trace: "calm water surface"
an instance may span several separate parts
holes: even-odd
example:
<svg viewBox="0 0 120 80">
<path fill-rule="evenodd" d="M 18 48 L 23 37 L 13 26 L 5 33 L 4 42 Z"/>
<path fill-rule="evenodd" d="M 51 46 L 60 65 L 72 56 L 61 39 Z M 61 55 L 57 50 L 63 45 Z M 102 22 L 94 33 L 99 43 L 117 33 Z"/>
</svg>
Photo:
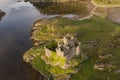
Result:
<svg viewBox="0 0 120 80">
<path fill-rule="evenodd" d="M 35 8 L 32 4 L 28 2 L 23 2 L 25 1 L 21 0 L 21 2 L 18 2 L 18 0 L 0 0 L 0 9 L 6 13 L 6 14 L 2 19 L 0 22 L 0 80 L 31 80 L 28 75 L 32 73 L 28 72 L 28 68 L 24 63 L 22 58 L 25 51 L 29 49 L 32 45 L 30 38 L 30 34 L 32 26 L 35 21 L 39 19 L 46 18 L 50 18 L 59 15 L 49 15 L 41 14 L 40 11 Z"/>
<path fill-rule="evenodd" d="M 22 55 L 23 55 L 25 51 L 31 47 L 31 42 L 29 38 L 30 38 L 30 32 L 33 24 L 37 19 L 47 17 L 39 12 L 33 5 L 28 2 L 17 2 L 17 0 L 0 0 L 0 9 L 7 13 L 6 14 L 2 19 L 0 22 L 0 80 L 29 80 L 28 76 L 27 69 L 24 64 L 22 59 Z"/>
</svg>

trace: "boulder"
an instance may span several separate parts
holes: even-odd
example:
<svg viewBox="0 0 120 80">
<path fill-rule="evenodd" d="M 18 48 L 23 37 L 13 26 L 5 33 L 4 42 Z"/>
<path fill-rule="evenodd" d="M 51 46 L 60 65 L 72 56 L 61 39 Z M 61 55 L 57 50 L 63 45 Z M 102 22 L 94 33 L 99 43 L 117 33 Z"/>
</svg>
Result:
<svg viewBox="0 0 120 80">
<path fill-rule="evenodd" d="M 112 8 L 108 9 L 107 14 L 108 14 L 107 19 L 115 23 L 116 23 L 120 24 L 120 7 L 116 7 L 118 8 Z"/>
</svg>

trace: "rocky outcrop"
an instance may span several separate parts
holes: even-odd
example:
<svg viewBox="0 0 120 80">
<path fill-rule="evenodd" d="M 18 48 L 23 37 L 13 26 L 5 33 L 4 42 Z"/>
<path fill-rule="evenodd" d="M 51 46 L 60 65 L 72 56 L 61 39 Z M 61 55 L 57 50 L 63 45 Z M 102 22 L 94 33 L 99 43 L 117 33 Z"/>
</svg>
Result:
<svg viewBox="0 0 120 80">
<path fill-rule="evenodd" d="M 114 68 L 113 63 L 111 62 L 107 63 L 97 63 L 94 65 L 94 69 L 99 70 L 109 70 L 113 68 Z"/>
<path fill-rule="evenodd" d="M 0 21 L 2 18 L 5 14 L 5 13 L 0 10 Z"/>
<path fill-rule="evenodd" d="M 108 13 L 107 11 L 108 14 L 107 19 L 115 23 L 116 23 L 120 24 L 120 7 L 116 7 L 118 8 L 112 8 L 108 9 Z"/>
</svg>

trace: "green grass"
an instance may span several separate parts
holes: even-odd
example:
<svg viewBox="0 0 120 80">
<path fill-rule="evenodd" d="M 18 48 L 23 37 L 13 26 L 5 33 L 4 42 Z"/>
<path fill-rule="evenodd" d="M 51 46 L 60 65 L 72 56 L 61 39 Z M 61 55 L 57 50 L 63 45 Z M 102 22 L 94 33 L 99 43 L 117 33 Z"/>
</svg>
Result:
<svg viewBox="0 0 120 80">
<path fill-rule="evenodd" d="M 50 68 L 50 71 L 54 76 L 57 75 L 61 76 L 68 73 L 73 72 L 73 69 L 72 68 L 66 69 L 65 70 L 60 68 L 59 66 L 54 66 Z"/>
<path fill-rule="evenodd" d="M 39 55 L 38 58 L 37 56 L 34 60 L 33 59 L 31 63 L 36 70 L 37 70 L 42 74 L 48 77 L 50 77 L 51 76 L 49 72 L 48 71 L 49 67 L 50 69 L 50 65 L 46 65 L 46 64 L 40 57 Z M 39 63 L 39 64 L 38 65 L 38 63 Z"/>
<path fill-rule="evenodd" d="M 75 79 L 82 80 L 89 80 L 92 74 L 94 74 L 95 71 L 93 69 L 93 64 L 89 61 L 88 60 L 86 61 L 82 64 L 82 68 L 81 69 L 76 75 L 72 75 L 71 79 L 69 80 L 77 80 Z"/>
<path fill-rule="evenodd" d="M 98 17 L 94 17 L 91 19 L 87 19 L 82 21 L 76 20 L 61 19 L 55 18 L 57 19 L 53 18 L 55 19 L 48 19 L 41 21 L 40 20 L 41 26 L 37 28 L 39 28 L 40 29 L 35 31 L 37 32 L 31 36 L 37 39 L 42 41 L 49 40 L 49 41 L 52 40 L 59 38 L 64 35 L 68 33 L 70 34 L 74 34 L 80 41 L 85 41 L 96 40 L 96 39 L 101 41 L 104 42 L 105 42 L 113 36 L 117 34 L 118 33 L 119 33 L 118 29 L 116 32 L 116 29 L 119 25 L 111 23 L 105 19 L 103 18 Z M 43 28 L 47 29 L 44 31 L 41 29 Z M 46 25 L 47 24 L 49 25 Z"/>
<path fill-rule="evenodd" d="M 47 61 L 52 63 L 54 67 L 55 64 L 59 64 L 60 66 L 64 66 L 66 61 L 66 58 L 62 56 L 58 56 L 57 57 L 56 52 L 51 51 L 51 56 L 49 57 L 45 57 L 45 58 Z"/>
<path fill-rule="evenodd" d="M 120 61 L 119 63 L 120 52 L 119 47 L 120 49 L 120 41 L 119 43 L 120 37 L 120 25 L 112 23 L 103 18 L 95 16 L 92 18 L 80 21 L 78 20 L 70 20 L 63 18 L 59 18 L 45 19 L 39 22 L 42 25 L 38 26 L 37 25 L 37 30 L 34 30 L 38 33 L 34 33 L 33 32 L 32 37 L 44 42 L 45 41 L 51 42 L 52 40 L 59 39 L 68 33 L 74 35 L 81 43 L 82 41 L 82 52 L 87 54 L 89 58 L 87 58 L 89 59 L 81 64 L 82 66 L 81 70 L 76 74 L 72 75 L 72 76 L 70 80 L 120 80 L 120 77 L 117 75 L 120 75 L 120 73 L 115 73 L 114 70 L 116 70 L 120 69 Z M 98 55 L 101 54 L 112 54 L 113 56 L 113 58 L 109 58 L 108 61 L 116 62 L 114 63 L 116 67 L 111 71 L 101 71 L 95 70 L 94 71 L 93 66 L 96 61 L 98 61 Z M 39 56 L 35 58 L 31 63 L 35 69 L 41 72 L 42 73 L 49 75 L 50 71 L 51 72 L 58 74 L 60 72 L 61 75 L 62 73 L 63 75 L 64 71 L 58 71 L 60 70 L 58 67 L 52 68 L 49 67 L 51 66 L 45 64 L 40 58 L 40 56 Z M 87 41 L 98 41 L 97 46 L 99 47 L 95 48 L 84 47 L 85 43 L 89 42 Z M 111 43 L 116 45 L 113 46 L 115 47 L 109 47 L 108 44 L 109 41 L 114 41 L 114 39 L 118 42 L 116 43 Z M 27 55 L 36 53 L 37 51 L 36 49 L 32 48 L 33 51 L 28 51 Z M 107 50 L 104 50 L 104 47 L 108 45 Z M 39 52 L 42 54 L 43 54 L 43 52 Z M 39 48 L 42 49 L 42 48 L 43 47 Z M 90 45 L 92 45 L 91 43 Z M 68 71 L 69 73 L 69 70 Z"/>
</svg>

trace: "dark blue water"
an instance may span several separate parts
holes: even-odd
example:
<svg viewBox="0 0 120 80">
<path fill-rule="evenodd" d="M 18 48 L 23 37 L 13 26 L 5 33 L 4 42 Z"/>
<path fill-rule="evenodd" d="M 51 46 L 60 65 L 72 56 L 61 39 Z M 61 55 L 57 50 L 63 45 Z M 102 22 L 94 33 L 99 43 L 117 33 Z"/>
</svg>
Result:
<svg viewBox="0 0 120 80">
<path fill-rule="evenodd" d="M 5 15 L 0 22 L 0 80 L 32 80 L 34 79 L 30 79 L 29 74 L 32 74 L 32 72 L 29 72 L 28 69 L 24 63 L 23 59 L 23 55 L 32 45 L 30 38 L 31 29 L 33 25 L 33 24 L 36 20 L 44 18 L 48 18 L 56 16 L 57 15 L 51 15 L 41 14 L 39 10 L 30 3 L 29 2 L 25 2 L 22 0 L 0 0 L 0 10 L 4 11 L 6 13 Z"/>
<path fill-rule="evenodd" d="M 31 47 L 32 46 L 30 38 L 30 34 L 32 26 L 34 22 L 35 21 L 40 18 L 44 17 L 44 15 L 40 14 L 40 13 L 33 5 L 28 2 L 17 2 L 17 0 L 0 0 L 0 9 L 7 13 L 6 14 L 2 19 L 0 22 L 0 80 L 29 80 L 28 73 L 27 74 L 27 69 L 23 61 L 22 57 L 25 51 Z"/>
</svg>

